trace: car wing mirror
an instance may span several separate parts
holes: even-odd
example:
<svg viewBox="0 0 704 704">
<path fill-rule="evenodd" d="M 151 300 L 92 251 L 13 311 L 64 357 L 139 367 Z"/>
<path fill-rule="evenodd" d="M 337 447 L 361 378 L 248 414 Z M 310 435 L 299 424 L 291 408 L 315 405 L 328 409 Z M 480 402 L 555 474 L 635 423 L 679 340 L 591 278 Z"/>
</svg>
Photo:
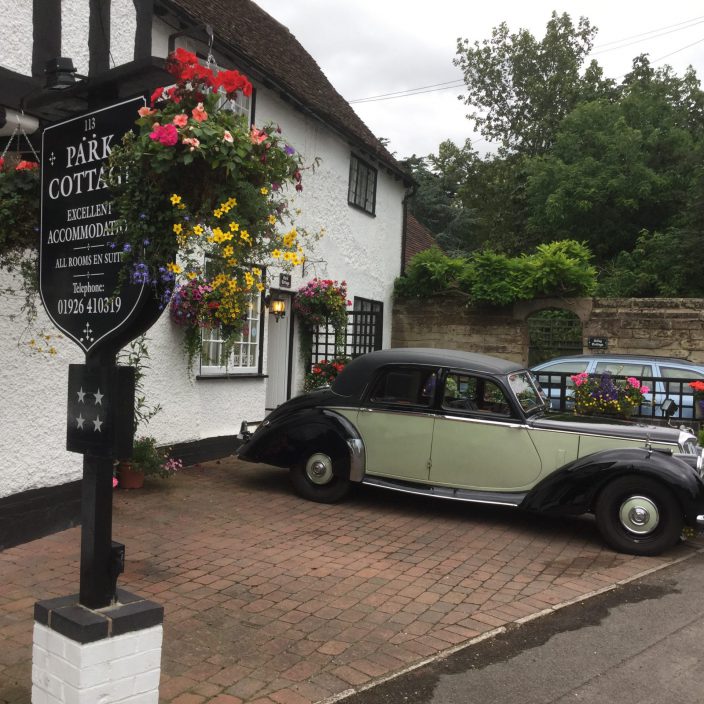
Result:
<svg viewBox="0 0 704 704">
<path fill-rule="evenodd" d="M 670 398 L 666 398 L 660 405 L 660 409 L 665 417 L 669 418 L 678 410 L 679 406 L 674 400 Z"/>
</svg>

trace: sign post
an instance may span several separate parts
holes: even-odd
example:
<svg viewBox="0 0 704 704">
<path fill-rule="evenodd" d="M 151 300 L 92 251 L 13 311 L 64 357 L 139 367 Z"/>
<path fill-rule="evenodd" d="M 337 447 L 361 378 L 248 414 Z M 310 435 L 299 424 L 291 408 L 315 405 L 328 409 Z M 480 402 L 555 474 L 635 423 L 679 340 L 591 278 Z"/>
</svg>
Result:
<svg viewBox="0 0 704 704">
<path fill-rule="evenodd" d="M 35 665 L 32 684 L 39 700 L 45 691 L 53 701 L 62 672 L 50 669 L 57 658 L 47 657 L 42 649 L 75 655 L 74 668 L 88 667 L 81 651 L 64 647 L 65 638 L 83 644 L 105 643 L 97 649 L 109 671 L 113 666 L 115 638 L 143 629 L 157 629 L 148 648 L 159 656 L 156 669 L 142 670 L 154 657 L 127 666 L 133 675 L 151 683 L 151 689 L 158 693 L 158 664 L 161 646 L 163 607 L 117 588 L 117 578 L 124 568 L 124 546 L 112 541 L 112 481 L 114 461 L 131 458 L 134 429 L 134 368 L 116 366 L 116 355 L 125 344 L 149 328 L 161 314 L 154 290 L 144 282 L 134 282 L 122 272 L 121 250 L 116 243 L 116 218 L 105 179 L 109 152 L 134 125 L 137 111 L 146 102 L 140 97 L 47 127 L 42 139 L 41 237 L 40 242 L 40 296 L 51 321 L 85 352 L 86 362 L 69 366 L 67 417 L 67 450 L 83 454 L 81 553 L 79 594 L 35 604 Z M 66 691 L 58 698 L 66 702 L 69 695 L 82 701 L 115 700 L 125 669 L 115 662 L 115 677 L 105 677 L 98 688 L 82 687 L 77 693 L 73 682 L 61 683 Z"/>
</svg>

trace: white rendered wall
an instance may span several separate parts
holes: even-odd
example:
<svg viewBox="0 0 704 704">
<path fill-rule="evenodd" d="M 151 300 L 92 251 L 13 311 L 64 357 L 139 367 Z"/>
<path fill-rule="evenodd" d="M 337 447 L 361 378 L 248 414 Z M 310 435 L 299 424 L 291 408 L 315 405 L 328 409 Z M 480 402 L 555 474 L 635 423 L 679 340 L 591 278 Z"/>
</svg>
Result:
<svg viewBox="0 0 704 704">
<path fill-rule="evenodd" d="M 348 281 L 349 300 L 357 296 L 384 302 L 383 346 L 389 346 L 393 279 L 400 274 L 403 184 L 379 167 L 375 218 L 347 204 L 350 146 L 321 123 L 303 115 L 258 85 L 255 121 L 260 125 L 272 120 L 280 125 L 289 144 L 302 153 L 308 165 L 318 156 L 321 161 L 315 173 L 303 172 L 303 193 L 293 196 L 293 206 L 302 209 L 296 222 L 313 232 L 325 228 L 326 234 L 309 252 L 305 278 L 299 265 L 292 274 L 292 292 L 314 276 Z M 57 485 L 81 478 L 81 456 L 65 451 L 68 363 L 83 363 L 82 351 L 69 340 L 52 341 L 59 353 L 55 356 L 30 354 L 28 340 L 39 332 L 57 333 L 42 311 L 33 332 L 27 332 L 19 310 L 21 301 L 3 294 L 0 309 L 4 325 L 0 343 L 0 381 L 4 395 L 0 410 L 0 426 L 3 430 L 0 446 L 0 498 L 31 489 Z M 148 404 L 160 403 L 163 409 L 144 430 L 164 444 L 237 434 L 242 420 L 260 420 L 264 417 L 266 378 L 200 379 L 188 376 L 182 347 L 183 331 L 170 323 L 166 312 L 148 333 L 151 358 L 144 382 Z M 63 0 L 65 52 L 72 57 L 80 73 L 87 72 L 87 46 L 88 24 L 85 0 Z M 112 26 L 122 48 L 112 45 L 114 60 L 130 60 L 134 32 L 118 33 L 119 16 L 129 23 L 130 0 L 113 0 Z M 31 16 L 23 47 L 16 46 L 11 53 L 17 70 L 24 60 L 27 74 L 31 63 Z M 299 391 L 304 371 L 298 360 L 298 334 L 294 341 L 293 394 Z M 4 18 L 13 16 L 16 0 L 0 0 L 0 11 L 5 10 Z M 155 25 L 155 47 L 165 45 L 167 28 Z M 9 279 L 0 272 L 0 288 L 5 288 Z M 12 68 L 6 61 L 3 42 L 2 65 Z M 266 374 L 266 338 L 264 342 L 264 369 Z M 4 42 L 7 23 L 0 26 Z M 261 331 L 266 336 L 266 322 Z"/>
<path fill-rule="evenodd" d="M 0 16 L 2 20 L 0 24 L 0 66 L 15 72 L 27 75 L 31 75 L 32 49 L 32 2 L 28 0 L 0 0 Z"/>
</svg>

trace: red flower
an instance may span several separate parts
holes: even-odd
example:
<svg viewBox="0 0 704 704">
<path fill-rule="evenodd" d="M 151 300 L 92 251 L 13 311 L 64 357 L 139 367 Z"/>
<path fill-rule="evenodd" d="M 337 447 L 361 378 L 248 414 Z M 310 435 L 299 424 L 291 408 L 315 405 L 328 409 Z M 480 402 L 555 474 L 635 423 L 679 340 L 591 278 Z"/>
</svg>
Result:
<svg viewBox="0 0 704 704">
<path fill-rule="evenodd" d="M 0 170 L 1 172 L 4 166 L 4 163 L 5 161 L 3 157 L 0 157 Z"/>
<path fill-rule="evenodd" d="M 151 96 L 150 100 L 150 104 L 153 106 L 156 102 L 162 99 L 164 88 L 162 87 L 157 87 L 159 88 L 155 89 Z"/>
<path fill-rule="evenodd" d="M 37 170 L 39 168 L 39 164 L 37 162 L 22 160 L 17 165 L 15 168 L 16 171 L 28 170 L 29 171 Z"/>
<path fill-rule="evenodd" d="M 252 87 L 247 78 L 234 69 L 229 71 L 222 71 L 215 76 L 213 80 L 213 86 L 216 90 L 222 87 L 228 95 L 240 90 L 246 95 L 251 95 Z"/>
</svg>

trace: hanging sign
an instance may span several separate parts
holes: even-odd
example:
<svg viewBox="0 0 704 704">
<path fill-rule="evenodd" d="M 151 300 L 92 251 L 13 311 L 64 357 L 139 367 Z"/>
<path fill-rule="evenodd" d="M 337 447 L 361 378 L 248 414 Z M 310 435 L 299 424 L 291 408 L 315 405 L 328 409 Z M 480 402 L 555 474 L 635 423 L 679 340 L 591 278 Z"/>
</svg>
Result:
<svg viewBox="0 0 704 704">
<path fill-rule="evenodd" d="M 599 336 L 589 336 L 588 339 L 588 347 L 591 349 L 608 349 L 608 338 Z"/>
<path fill-rule="evenodd" d="M 112 148 L 120 143 L 122 136 L 134 126 L 138 109 L 146 104 L 140 97 L 47 127 L 42 138 L 40 270 L 40 290 L 42 301 L 52 322 L 88 354 L 103 343 L 122 334 L 153 292 L 148 286 L 120 280 L 121 252 L 115 243 L 116 218 L 105 180 L 106 161 Z"/>
</svg>

